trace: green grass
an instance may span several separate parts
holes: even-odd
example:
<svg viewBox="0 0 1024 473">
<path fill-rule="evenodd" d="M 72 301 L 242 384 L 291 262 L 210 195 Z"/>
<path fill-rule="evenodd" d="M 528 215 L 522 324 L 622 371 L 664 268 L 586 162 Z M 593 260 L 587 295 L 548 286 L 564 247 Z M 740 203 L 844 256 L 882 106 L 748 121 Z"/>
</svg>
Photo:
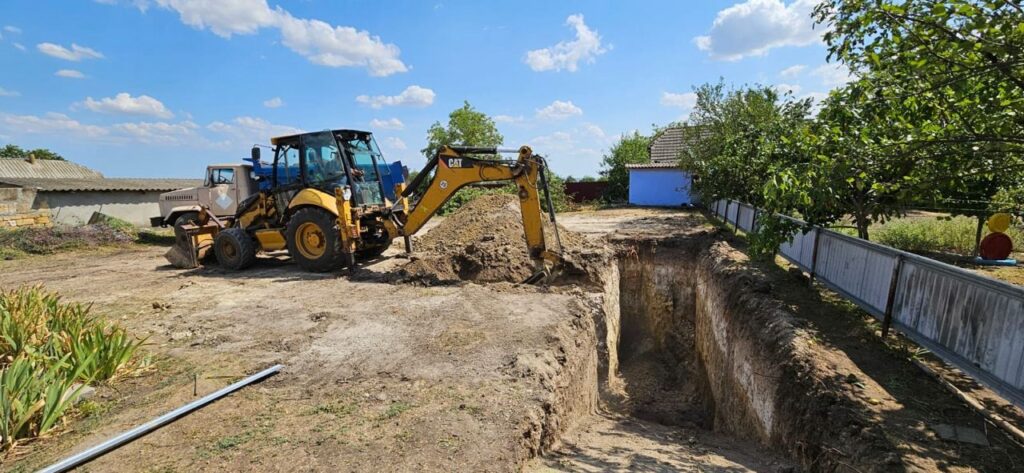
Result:
<svg viewBox="0 0 1024 473">
<path fill-rule="evenodd" d="M 970 256 L 974 250 L 977 219 L 960 216 L 951 218 L 916 217 L 893 220 L 873 230 L 872 240 L 885 245 L 911 252 L 944 252 Z M 1007 233 L 1016 244 L 1024 246 L 1024 233 L 1019 228 L 1011 227 Z M 986 228 L 983 235 L 989 233 Z"/>
<path fill-rule="evenodd" d="M 20 440 L 43 436 L 60 425 L 84 386 L 89 383 L 111 380 L 131 367 L 134 354 L 143 341 L 130 337 L 123 328 L 90 315 L 90 306 L 63 302 L 59 296 L 36 287 L 23 287 L 0 292 L 0 447 L 10 449 Z"/>
<path fill-rule="evenodd" d="M 393 418 L 414 407 L 410 404 L 402 401 L 397 401 L 392 403 L 384 413 L 380 416 L 380 420 L 384 420 Z"/>
</svg>

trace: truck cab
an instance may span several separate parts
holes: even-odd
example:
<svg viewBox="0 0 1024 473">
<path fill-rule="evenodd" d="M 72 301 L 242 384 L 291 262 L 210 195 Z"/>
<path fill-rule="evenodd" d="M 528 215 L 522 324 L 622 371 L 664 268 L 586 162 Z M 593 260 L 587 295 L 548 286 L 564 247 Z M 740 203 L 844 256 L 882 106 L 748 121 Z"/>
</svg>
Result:
<svg viewBox="0 0 1024 473">
<path fill-rule="evenodd" d="M 203 186 L 181 189 L 161 194 L 159 198 L 160 216 L 151 218 L 151 224 L 155 227 L 182 224 L 197 218 L 201 206 L 208 208 L 210 212 L 219 217 L 234 216 L 241 201 L 258 192 L 258 186 L 251 164 L 216 164 L 207 167 Z"/>
</svg>

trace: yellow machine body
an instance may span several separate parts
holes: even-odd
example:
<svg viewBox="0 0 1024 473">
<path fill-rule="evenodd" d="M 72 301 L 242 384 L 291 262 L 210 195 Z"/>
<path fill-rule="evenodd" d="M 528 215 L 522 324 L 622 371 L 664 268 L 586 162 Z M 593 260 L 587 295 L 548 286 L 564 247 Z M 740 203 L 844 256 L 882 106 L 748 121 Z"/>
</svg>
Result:
<svg viewBox="0 0 1024 473">
<path fill-rule="evenodd" d="M 231 222 L 223 222 L 202 211 L 202 222 L 189 231 L 187 247 L 173 255 L 185 267 L 197 265 L 205 254 L 213 249 L 231 261 L 220 261 L 222 265 L 240 269 L 252 263 L 256 251 L 270 252 L 288 249 L 307 269 L 322 271 L 353 264 L 357 258 L 371 258 L 384 252 L 395 238 L 404 237 L 407 251 L 411 251 L 410 237 L 422 228 L 460 188 L 479 182 L 510 181 L 517 187 L 526 242 L 530 255 L 537 263 L 539 272 L 546 272 L 546 263 L 558 263 L 561 259 L 560 255 L 547 249 L 542 219 L 540 190 L 544 188 L 544 161 L 527 146 L 520 147 L 517 159 L 508 160 L 473 157 L 483 155 L 497 156 L 497 149 L 443 146 L 407 189 L 403 183 L 396 186 L 397 202 L 384 201 L 385 205 L 353 205 L 349 186 L 335 188 L 333 194 L 311 187 L 260 192 L 245 204 Z M 422 187 L 423 191 L 413 205 L 408 199 L 413 191 Z M 274 201 L 287 197 L 287 202 Z M 244 253 L 245 258 L 233 259 Z M 232 247 L 221 248 L 222 243 Z"/>
</svg>

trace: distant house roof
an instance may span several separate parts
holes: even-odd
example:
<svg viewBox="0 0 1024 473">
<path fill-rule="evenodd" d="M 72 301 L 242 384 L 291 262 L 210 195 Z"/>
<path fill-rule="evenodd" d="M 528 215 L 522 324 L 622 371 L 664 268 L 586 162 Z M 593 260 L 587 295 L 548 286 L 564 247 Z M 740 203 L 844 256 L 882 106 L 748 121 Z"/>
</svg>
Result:
<svg viewBox="0 0 1024 473">
<path fill-rule="evenodd" d="M 124 178 L 108 178 L 100 177 L 68 179 L 38 178 L 10 178 L 0 175 L 0 185 L 6 184 L 12 186 L 19 187 L 34 188 L 40 191 L 62 192 L 81 191 L 169 191 L 189 187 L 201 186 L 204 181 L 193 179 L 146 179 Z"/>
<path fill-rule="evenodd" d="M 102 178 L 103 174 L 69 161 L 53 160 L 44 160 L 38 159 L 31 163 L 27 159 L 12 158 L 0 158 L 0 178 L 35 178 L 58 179 L 79 179 Z"/>
<path fill-rule="evenodd" d="M 626 167 L 628 169 L 662 169 L 679 168 L 678 162 L 674 161 L 672 162 L 651 163 L 635 164 L 627 164 Z"/>
<path fill-rule="evenodd" d="M 675 126 L 663 130 L 655 136 L 649 148 L 651 163 L 670 163 L 674 164 L 678 163 L 681 152 L 692 144 L 695 140 L 700 138 L 699 128 L 688 126 Z"/>
</svg>

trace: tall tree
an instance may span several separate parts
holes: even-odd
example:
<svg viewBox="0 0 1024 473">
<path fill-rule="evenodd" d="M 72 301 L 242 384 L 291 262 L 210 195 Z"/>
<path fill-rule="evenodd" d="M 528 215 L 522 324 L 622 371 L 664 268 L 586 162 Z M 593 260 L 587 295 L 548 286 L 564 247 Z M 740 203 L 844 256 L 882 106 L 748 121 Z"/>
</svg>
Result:
<svg viewBox="0 0 1024 473">
<path fill-rule="evenodd" d="M 1000 192 L 1024 180 L 1024 9 L 1018 0 L 827 0 L 814 11 L 818 21 L 829 27 L 825 37 L 831 56 L 858 72 L 859 79 L 850 86 L 850 105 L 862 109 L 865 119 L 883 121 L 888 128 L 864 141 L 871 153 L 887 155 L 899 161 L 914 160 L 910 183 L 919 182 L 915 195 L 918 204 L 944 208 L 950 212 L 977 216 L 980 224 L 991 210 L 992 202 Z"/>
<path fill-rule="evenodd" d="M 443 126 L 440 122 L 436 122 L 427 130 L 427 146 L 420 151 L 429 159 L 433 157 L 442 145 L 458 145 L 488 147 L 500 147 L 505 140 L 498 130 L 493 119 L 472 107 L 469 102 L 465 101 L 463 106 L 450 113 L 447 126 Z"/>
<path fill-rule="evenodd" d="M 702 198 L 708 201 L 723 198 L 741 200 L 760 207 L 764 204 L 763 188 L 766 180 L 773 170 L 789 162 L 802 159 L 788 137 L 807 130 L 810 105 L 809 100 L 791 100 L 778 94 L 773 88 L 758 86 L 727 90 L 722 82 L 715 84 L 705 84 L 696 89 L 697 103 L 690 117 L 687 141 L 692 144 L 685 149 L 681 158 L 681 165 L 700 177 L 695 185 Z"/>
<path fill-rule="evenodd" d="M 631 164 L 641 164 L 650 162 L 650 155 L 649 151 L 650 137 L 642 135 L 637 131 L 630 135 L 622 135 L 617 143 L 612 146 L 609 151 L 602 159 L 601 163 L 602 169 L 600 173 L 608 182 L 603 198 L 608 201 L 615 202 L 625 201 L 628 197 L 629 175 L 626 165 Z"/>
</svg>

